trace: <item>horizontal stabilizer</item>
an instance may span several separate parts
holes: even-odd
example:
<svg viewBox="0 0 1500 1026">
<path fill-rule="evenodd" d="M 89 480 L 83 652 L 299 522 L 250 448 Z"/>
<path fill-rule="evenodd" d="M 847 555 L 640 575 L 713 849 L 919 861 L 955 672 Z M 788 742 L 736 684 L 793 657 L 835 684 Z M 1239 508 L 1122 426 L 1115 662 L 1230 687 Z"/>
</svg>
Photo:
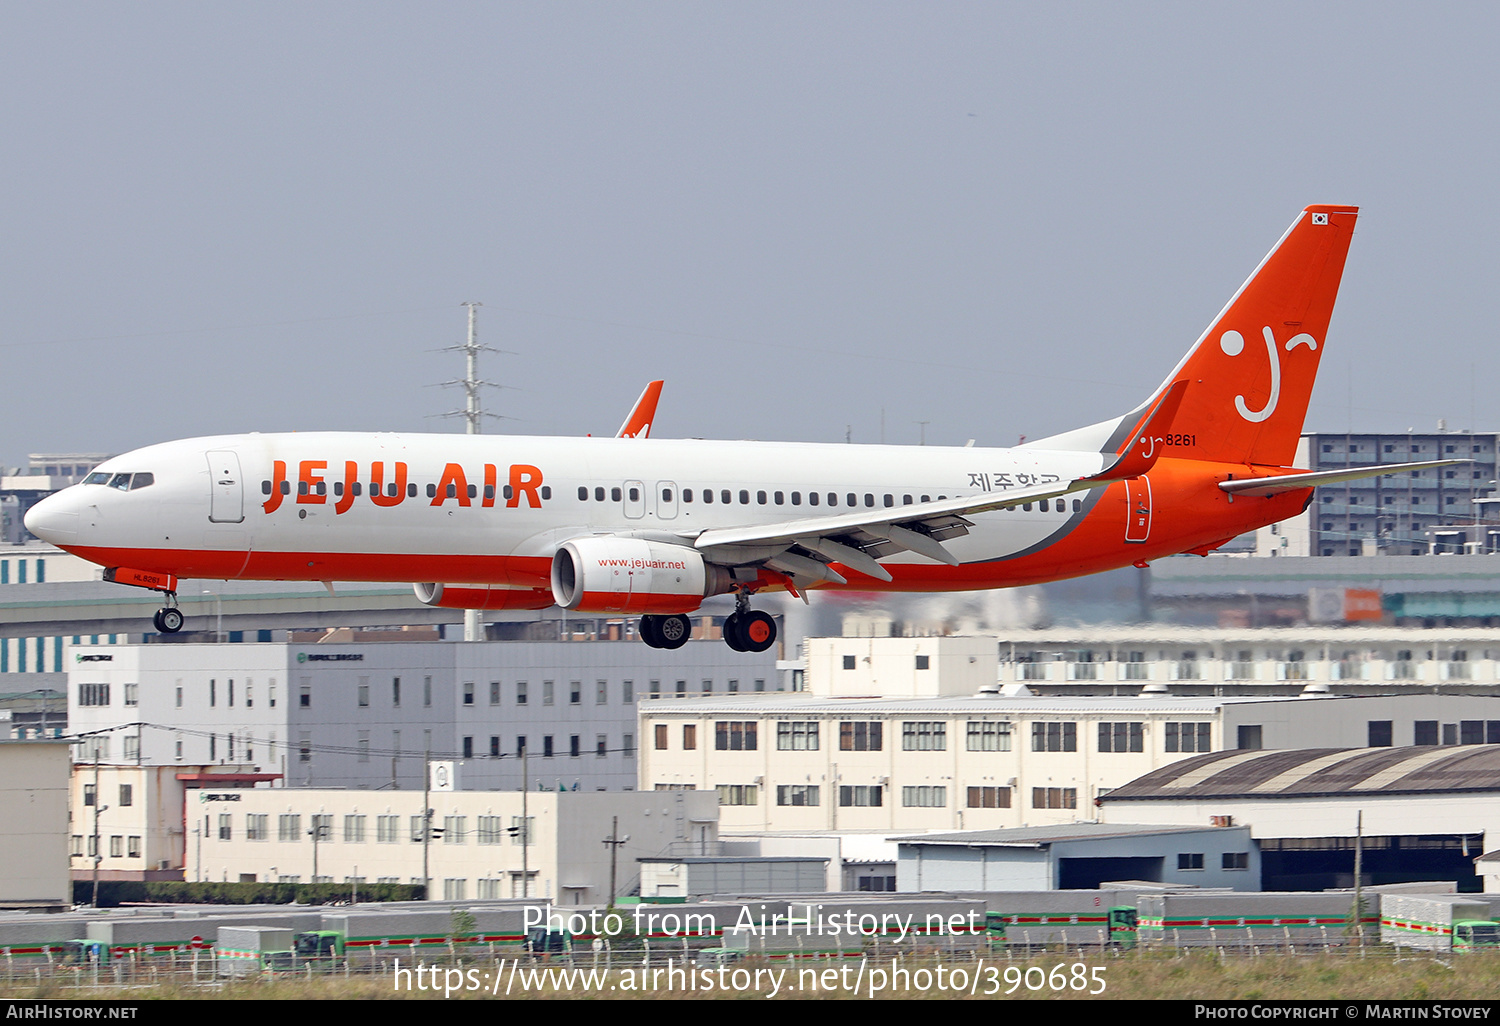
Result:
<svg viewBox="0 0 1500 1026">
<path fill-rule="evenodd" d="M 1431 468 L 1438 468 L 1474 462 L 1470 460 L 1451 459 L 1445 460 L 1377 465 L 1354 469 L 1320 472 L 1306 472 L 1268 477 L 1239 479 L 1220 482 L 1218 488 L 1233 495 L 1266 496 L 1322 485 L 1334 484 L 1382 475 L 1411 472 Z"/>
<path fill-rule="evenodd" d="M 1178 380 L 1171 385 L 1152 409 L 1143 419 L 1111 464 L 1099 473 L 1084 480 L 1093 481 L 1110 481 L 1138 477 L 1149 472 L 1165 449 L 1165 436 L 1170 432 L 1172 424 L 1188 387 L 1188 381 Z"/>
</svg>

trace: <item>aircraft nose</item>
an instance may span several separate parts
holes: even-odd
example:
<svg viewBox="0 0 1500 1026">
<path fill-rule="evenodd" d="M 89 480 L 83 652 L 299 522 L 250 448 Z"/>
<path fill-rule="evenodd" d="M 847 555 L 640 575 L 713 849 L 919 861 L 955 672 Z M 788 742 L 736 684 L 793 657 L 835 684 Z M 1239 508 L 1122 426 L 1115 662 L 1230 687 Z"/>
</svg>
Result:
<svg viewBox="0 0 1500 1026">
<path fill-rule="evenodd" d="M 79 514 L 74 508 L 73 497 L 67 493 L 70 489 L 45 498 L 31 507 L 25 514 L 23 522 L 27 530 L 38 538 L 55 545 L 66 545 L 77 541 Z"/>
</svg>

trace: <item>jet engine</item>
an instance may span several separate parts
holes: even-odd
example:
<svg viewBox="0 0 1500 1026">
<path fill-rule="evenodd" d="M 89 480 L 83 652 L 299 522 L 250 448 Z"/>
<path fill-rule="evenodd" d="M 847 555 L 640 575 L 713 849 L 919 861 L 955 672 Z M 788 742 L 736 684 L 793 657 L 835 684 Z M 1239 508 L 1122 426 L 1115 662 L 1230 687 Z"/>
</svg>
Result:
<svg viewBox="0 0 1500 1026">
<path fill-rule="evenodd" d="M 496 586 L 450 586 L 439 583 L 418 583 L 413 585 L 416 596 L 424 605 L 445 608 L 490 610 L 513 609 L 544 609 L 554 604 L 552 593 L 548 590 L 511 588 Z"/>
<path fill-rule="evenodd" d="M 554 555 L 551 572 L 552 596 L 558 605 L 575 611 L 634 615 L 688 613 L 695 611 L 705 597 L 728 592 L 733 581 L 725 568 L 705 562 L 697 550 L 682 545 L 608 536 L 598 536 L 567 541 Z"/>
</svg>

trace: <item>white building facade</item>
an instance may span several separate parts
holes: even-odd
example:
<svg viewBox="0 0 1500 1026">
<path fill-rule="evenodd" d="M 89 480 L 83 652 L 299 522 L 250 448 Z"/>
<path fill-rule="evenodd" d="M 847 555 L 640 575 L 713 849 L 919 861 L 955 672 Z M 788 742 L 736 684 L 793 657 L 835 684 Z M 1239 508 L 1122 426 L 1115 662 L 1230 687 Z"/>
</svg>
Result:
<svg viewBox="0 0 1500 1026">
<path fill-rule="evenodd" d="M 751 692 L 779 685 L 773 653 L 745 656 L 713 642 L 692 642 L 668 656 L 634 642 L 419 642 L 296 645 L 276 643 L 75 646 L 69 664 L 69 723 L 74 734 L 89 735 L 78 758 L 140 765 L 243 764 L 281 776 L 285 787 L 421 787 L 425 754 L 456 762 L 459 789 L 512 789 L 522 787 L 520 750 L 527 749 L 529 787 L 630 790 L 637 780 L 637 701 L 644 695 Z"/>
</svg>

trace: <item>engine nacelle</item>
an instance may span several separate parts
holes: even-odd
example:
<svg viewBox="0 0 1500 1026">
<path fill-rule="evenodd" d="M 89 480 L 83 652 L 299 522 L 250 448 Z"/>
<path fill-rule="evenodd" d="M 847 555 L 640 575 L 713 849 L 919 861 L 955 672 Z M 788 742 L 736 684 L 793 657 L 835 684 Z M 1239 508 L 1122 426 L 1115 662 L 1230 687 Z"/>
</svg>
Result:
<svg viewBox="0 0 1500 1026">
<path fill-rule="evenodd" d="M 412 585 L 417 598 L 425 605 L 444 608 L 490 610 L 513 609 L 544 609 L 554 605 L 552 593 L 548 590 L 508 588 L 497 586 L 450 586 L 439 583 L 419 583 Z"/>
<path fill-rule="evenodd" d="M 600 536 L 566 541 L 554 555 L 551 572 L 552 597 L 559 606 L 584 612 L 628 614 L 632 615 L 684 613 L 694 612 L 707 596 L 728 592 L 732 582 L 726 569 L 705 562 L 698 551 L 686 546 L 629 538 Z"/>
</svg>

